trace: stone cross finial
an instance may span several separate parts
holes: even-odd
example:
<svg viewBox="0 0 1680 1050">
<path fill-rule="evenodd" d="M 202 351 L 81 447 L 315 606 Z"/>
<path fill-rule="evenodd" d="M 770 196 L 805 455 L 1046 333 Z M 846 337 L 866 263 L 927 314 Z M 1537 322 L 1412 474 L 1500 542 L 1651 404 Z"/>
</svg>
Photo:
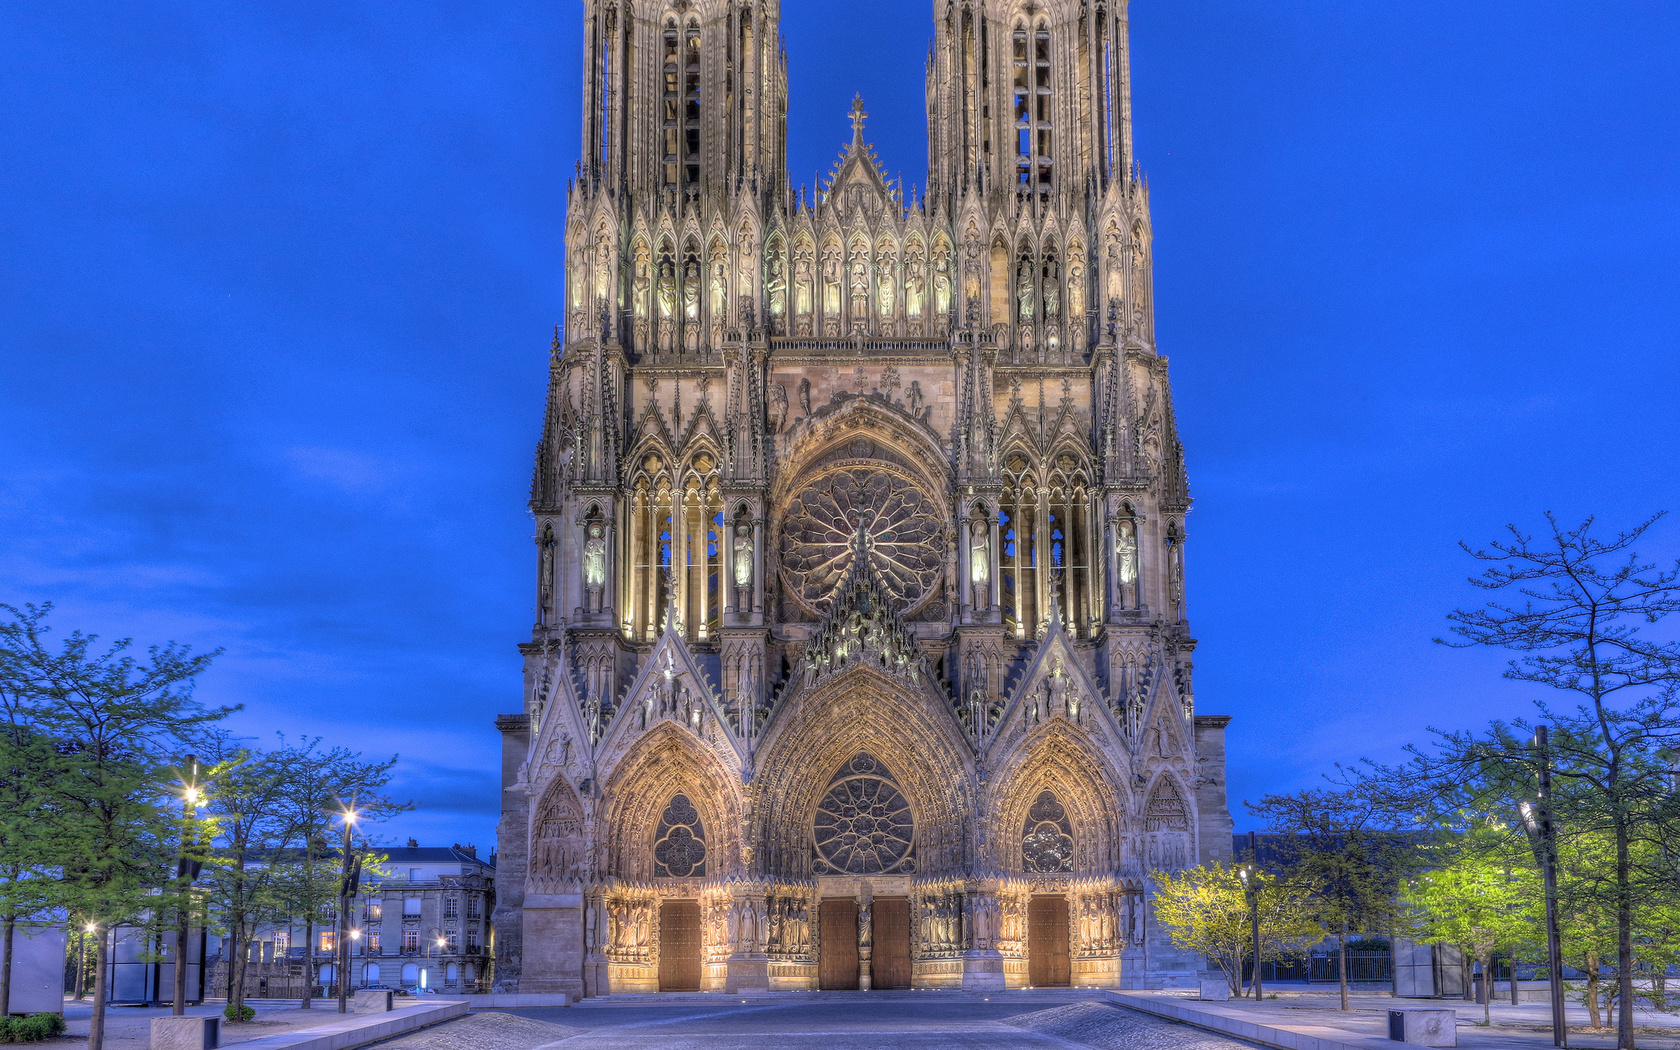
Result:
<svg viewBox="0 0 1680 1050">
<path fill-rule="evenodd" d="M 855 138 L 861 140 L 865 120 L 869 117 L 865 110 L 861 94 L 857 94 L 854 98 L 851 108 L 851 117 Z"/>
</svg>

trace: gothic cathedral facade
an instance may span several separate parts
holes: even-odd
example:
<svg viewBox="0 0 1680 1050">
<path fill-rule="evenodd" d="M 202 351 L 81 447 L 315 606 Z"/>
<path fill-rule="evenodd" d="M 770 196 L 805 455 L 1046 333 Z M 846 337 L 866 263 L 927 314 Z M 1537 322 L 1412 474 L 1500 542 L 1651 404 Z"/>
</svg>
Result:
<svg viewBox="0 0 1680 1050">
<path fill-rule="evenodd" d="M 1188 486 L 1164 358 L 1155 347 L 1149 194 L 1132 161 L 1127 0 L 938 0 L 927 77 L 930 170 L 922 192 L 888 178 L 866 140 L 862 100 L 853 104 L 851 141 L 818 187 L 795 187 L 786 169 L 787 71 L 776 0 L 585 0 L 584 160 L 568 190 L 564 335 L 556 335 L 530 505 L 535 518 L 536 624 L 524 653 L 524 710 L 498 719 L 504 743 L 496 970 L 498 990 L 595 995 L 621 991 L 1164 985 L 1194 978 L 1201 960 L 1178 953 L 1152 919 L 1151 873 L 1231 856 L 1222 717 L 1196 713 L 1186 592 Z"/>
</svg>

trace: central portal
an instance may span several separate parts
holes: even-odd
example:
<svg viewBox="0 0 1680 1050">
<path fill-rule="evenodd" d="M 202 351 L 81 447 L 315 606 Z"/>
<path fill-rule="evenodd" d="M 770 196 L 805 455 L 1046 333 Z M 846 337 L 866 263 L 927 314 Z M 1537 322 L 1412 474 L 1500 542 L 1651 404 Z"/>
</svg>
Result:
<svg viewBox="0 0 1680 1050">
<path fill-rule="evenodd" d="M 824 898 L 820 904 L 820 940 L 818 984 L 820 990 L 855 990 L 859 988 L 860 960 L 858 944 L 858 906 L 853 898 Z"/>
<path fill-rule="evenodd" d="M 660 906 L 658 981 L 660 991 L 700 991 L 703 951 L 700 904 L 693 900 L 666 900 Z"/>
<path fill-rule="evenodd" d="M 1031 898 L 1028 909 L 1028 982 L 1031 987 L 1067 987 L 1070 983 L 1071 972 L 1069 950 L 1069 909 L 1066 896 L 1039 895 Z"/>
</svg>

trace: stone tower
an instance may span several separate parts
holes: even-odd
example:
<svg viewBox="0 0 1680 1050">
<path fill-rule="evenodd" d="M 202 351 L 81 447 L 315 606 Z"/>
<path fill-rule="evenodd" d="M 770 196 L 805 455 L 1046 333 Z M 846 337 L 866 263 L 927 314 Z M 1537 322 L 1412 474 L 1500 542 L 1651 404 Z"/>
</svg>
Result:
<svg viewBox="0 0 1680 1050">
<path fill-rule="evenodd" d="M 1154 340 L 1148 189 L 1132 164 L 1126 2 L 938 0 L 927 79 L 931 166 L 923 192 L 888 179 L 867 141 L 864 102 L 853 102 L 851 142 L 814 192 L 786 180 L 787 79 L 775 1 L 641 6 L 586 0 L 585 156 L 567 193 L 565 331 L 556 335 L 531 497 L 536 599 L 521 712 L 505 716 L 496 981 L 499 989 L 593 995 L 613 990 L 1163 984 L 1194 978 L 1197 961 L 1175 952 L 1152 920 L 1148 874 L 1230 855 L 1221 717 L 1196 714 L 1185 580 L 1189 494 L 1166 368 Z"/>
</svg>

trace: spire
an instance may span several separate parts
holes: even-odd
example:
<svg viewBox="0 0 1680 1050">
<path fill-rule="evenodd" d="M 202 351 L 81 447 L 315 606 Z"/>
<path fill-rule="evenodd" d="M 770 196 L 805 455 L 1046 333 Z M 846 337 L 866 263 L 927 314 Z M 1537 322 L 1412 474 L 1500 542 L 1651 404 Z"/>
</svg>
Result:
<svg viewBox="0 0 1680 1050">
<path fill-rule="evenodd" d="M 853 147 L 854 151 L 861 151 L 864 147 L 863 133 L 864 125 L 868 115 L 865 110 L 861 94 L 856 94 L 851 106 L 851 119 L 854 132 Z"/>
</svg>

